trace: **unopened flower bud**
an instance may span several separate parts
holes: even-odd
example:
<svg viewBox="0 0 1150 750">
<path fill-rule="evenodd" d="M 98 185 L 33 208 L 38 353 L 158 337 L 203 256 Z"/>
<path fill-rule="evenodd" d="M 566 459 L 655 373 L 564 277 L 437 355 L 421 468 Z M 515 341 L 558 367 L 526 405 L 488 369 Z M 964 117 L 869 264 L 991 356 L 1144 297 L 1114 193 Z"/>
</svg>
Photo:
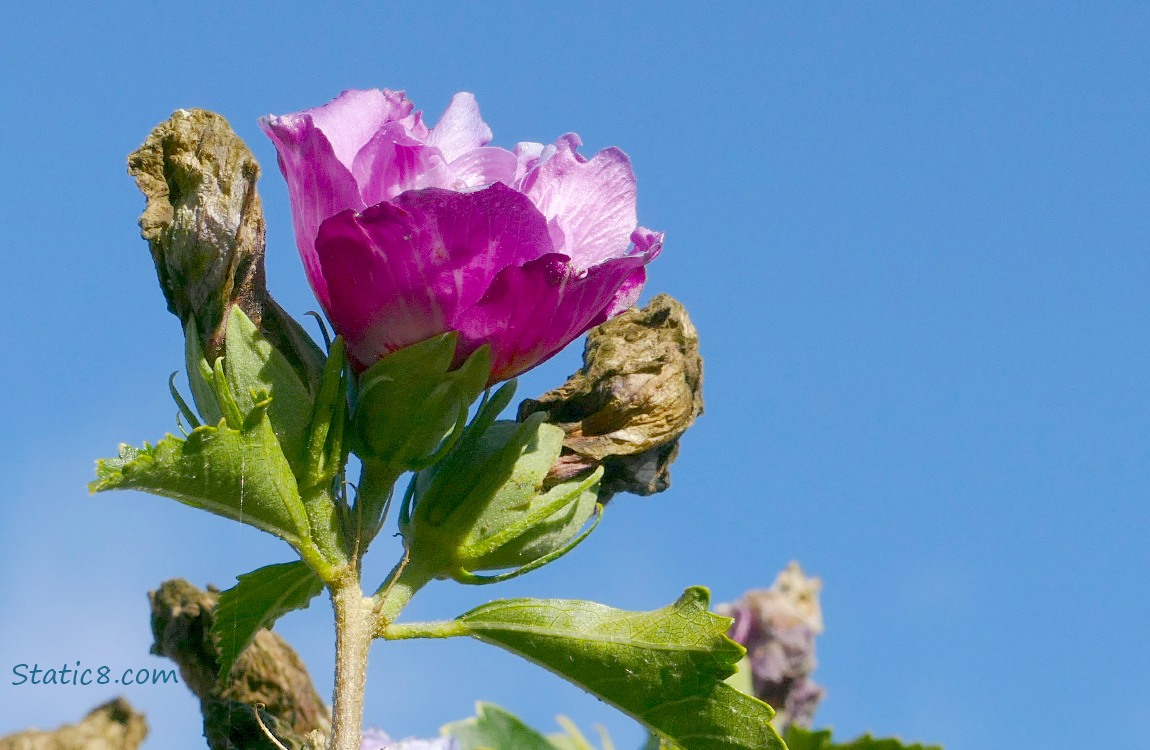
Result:
<svg viewBox="0 0 1150 750">
<path fill-rule="evenodd" d="M 541 414 L 524 422 L 490 421 L 502 406 L 483 410 L 447 458 L 417 475 L 413 489 L 414 511 L 404 508 L 400 527 L 408 541 L 413 559 L 425 561 L 440 577 L 452 577 L 464 583 L 489 582 L 473 574 L 479 571 L 519 569 L 500 578 L 530 570 L 566 552 L 595 511 L 601 470 L 546 488 L 543 482 L 561 451 L 564 434 L 560 428 L 543 422 Z"/>
<path fill-rule="evenodd" d="M 702 412 L 702 361 L 698 351 L 698 335 L 683 306 L 667 294 L 657 295 L 645 309 L 634 308 L 593 329 L 587 336 L 582 369 L 571 376 L 566 383 L 535 400 L 524 400 L 518 409 L 521 421 L 536 412 L 547 412 L 549 421 L 565 429 L 563 452 L 549 474 L 548 482 L 563 481 L 598 466 L 604 467 L 600 503 L 621 491 L 647 496 L 665 490 L 670 485 L 669 468 L 677 454 L 679 438 Z"/>
</svg>

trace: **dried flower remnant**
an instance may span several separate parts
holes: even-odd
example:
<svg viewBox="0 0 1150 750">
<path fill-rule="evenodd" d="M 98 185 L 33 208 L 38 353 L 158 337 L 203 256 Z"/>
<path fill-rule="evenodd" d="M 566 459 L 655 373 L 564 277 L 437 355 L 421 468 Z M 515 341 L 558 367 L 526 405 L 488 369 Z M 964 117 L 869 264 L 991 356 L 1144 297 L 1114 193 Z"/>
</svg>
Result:
<svg viewBox="0 0 1150 750">
<path fill-rule="evenodd" d="M 819 578 L 805 576 L 797 562 L 792 562 L 777 577 L 770 589 L 749 591 L 733 604 L 719 606 L 716 611 L 735 619 L 729 636 L 747 648 L 756 696 L 776 709 L 775 725 L 782 733 L 790 723 L 808 728 L 825 690 L 809 677 L 816 666 L 815 639 L 824 629 L 819 599 L 822 583 Z"/>
<path fill-rule="evenodd" d="M 136 750 L 143 742 L 148 732 L 145 716 L 134 709 L 124 698 L 116 698 L 91 710 L 79 723 L 61 726 L 52 732 L 32 729 L 0 737 L 0 750 Z"/>
<path fill-rule="evenodd" d="M 240 657 L 225 683 L 218 682 L 219 648 L 211 634 L 218 594 L 215 590 L 203 591 L 184 580 L 175 579 L 164 582 L 159 589 L 149 594 L 154 642 L 151 653 L 170 658 L 178 665 L 183 683 L 200 699 L 206 739 L 210 750 L 233 750 L 238 747 L 272 748 L 256 720 L 253 707 L 260 704 L 262 720 L 284 744 L 291 748 L 304 748 L 309 745 L 308 736 L 315 732 L 326 733 L 330 726 L 330 712 L 318 694 L 304 665 L 294 650 L 278 634 L 261 629 L 252 644 Z"/>
<path fill-rule="evenodd" d="M 323 355 L 299 325 L 267 293 L 264 263 L 265 224 L 256 184 L 260 170 L 254 156 L 221 115 L 199 109 L 177 110 L 169 119 L 154 128 L 142 146 L 129 156 L 128 171 L 148 201 L 139 221 L 142 236 L 149 244 L 159 281 L 170 311 L 187 327 L 192 322 L 201 337 L 200 344 L 210 363 L 221 355 L 230 308 L 235 304 L 289 361 L 304 384 L 315 386 L 322 371 Z"/>
<path fill-rule="evenodd" d="M 702 371 L 698 335 L 683 306 L 667 294 L 659 294 L 643 309 L 632 309 L 590 331 L 585 348 L 582 369 L 571 376 L 565 384 L 534 400 L 526 400 L 519 406 L 519 420 L 539 411 L 548 412 L 548 420 L 566 430 L 563 453 L 550 474 L 550 482 L 566 481 L 601 464 L 605 469 L 599 500 L 604 503 L 619 491 L 651 496 L 670 487 L 669 467 L 677 454 L 679 438 L 703 412 Z"/>
</svg>

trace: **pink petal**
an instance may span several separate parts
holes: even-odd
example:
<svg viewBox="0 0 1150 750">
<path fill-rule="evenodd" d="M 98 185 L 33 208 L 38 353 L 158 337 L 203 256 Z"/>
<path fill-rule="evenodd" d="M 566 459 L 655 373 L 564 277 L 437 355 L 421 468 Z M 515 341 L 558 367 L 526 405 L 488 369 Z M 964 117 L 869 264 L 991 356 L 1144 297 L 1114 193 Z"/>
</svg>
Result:
<svg viewBox="0 0 1150 750">
<path fill-rule="evenodd" d="M 328 139 L 337 158 L 349 169 L 360 150 L 382 126 L 389 122 L 402 119 L 411 114 L 414 105 L 402 91 L 373 90 L 346 90 L 327 104 L 298 114 L 310 116 L 314 124 Z"/>
<path fill-rule="evenodd" d="M 525 196 L 498 183 L 483 190 L 463 194 L 435 188 L 405 192 L 393 201 L 380 203 L 359 213 L 343 212 L 323 223 L 316 243 L 320 264 L 331 295 L 325 308 L 334 328 L 347 338 L 350 355 L 361 365 L 369 365 L 387 353 L 451 329 L 459 311 L 475 304 L 504 266 L 523 264 L 552 251 L 543 218 Z"/>
<path fill-rule="evenodd" d="M 469 151 L 449 164 L 447 170 L 450 174 L 451 184 L 442 186 L 450 189 L 461 190 L 487 186 L 499 181 L 510 186 L 513 182 L 517 165 L 516 156 L 511 152 L 495 147 L 483 147 Z"/>
<path fill-rule="evenodd" d="M 556 143 L 556 151 L 547 159 L 544 153 L 538 166 L 523 182 L 523 188 L 553 225 L 553 241 L 561 234 L 563 243 L 556 248 L 569 255 L 577 268 L 587 269 L 609 259 L 624 256 L 630 244 L 630 236 L 637 223 L 635 178 L 628 158 L 621 150 L 612 147 L 601 151 L 588 161 L 577 154 L 572 146 L 578 137 L 566 136 Z"/>
<path fill-rule="evenodd" d="M 665 235 L 663 232 L 658 232 L 642 227 L 638 227 L 632 234 L 630 239 L 634 246 L 634 253 L 646 254 L 651 261 L 660 254 Z"/>
<path fill-rule="evenodd" d="M 514 151 L 517 161 L 517 166 L 513 182 L 507 184 L 521 190 L 523 179 L 537 167 L 545 148 L 544 144 L 532 142 L 520 142 L 515 145 Z"/>
<path fill-rule="evenodd" d="M 352 169 L 365 205 L 370 205 L 392 198 L 405 191 L 426 186 L 428 172 L 436 170 L 442 173 L 441 181 L 447 181 L 448 175 L 437 150 L 427 146 L 411 135 L 402 122 L 390 122 L 381 127 L 359 151 L 354 160 Z"/>
<path fill-rule="evenodd" d="M 601 319 L 596 319 L 593 325 L 598 325 L 632 307 L 637 303 L 646 279 L 645 264 L 655 259 L 661 252 L 664 233 L 652 231 L 639 226 L 632 234 L 631 238 L 634 248 L 628 257 L 640 257 L 644 259 L 644 266 L 636 269 L 626 278 L 617 291 L 610 307 L 606 309 Z"/>
<path fill-rule="evenodd" d="M 442 153 L 445 161 L 449 163 L 471 150 L 488 144 L 492 138 L 492 131 L 482 119 L 474 96 L 466 92 L 461 92 L 456 94 L 437 124 L 431 130 L 427 140 L 428 145 L 438 147 Z"/>
</svg>

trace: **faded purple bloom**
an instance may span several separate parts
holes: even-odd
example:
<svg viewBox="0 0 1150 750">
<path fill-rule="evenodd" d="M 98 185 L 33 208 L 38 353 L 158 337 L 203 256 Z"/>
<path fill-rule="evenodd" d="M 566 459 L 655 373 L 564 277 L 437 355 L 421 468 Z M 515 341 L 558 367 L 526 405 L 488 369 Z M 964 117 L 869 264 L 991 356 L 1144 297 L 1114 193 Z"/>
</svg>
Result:
<svg viewBox="0 0 1150 750">
<path fill-rule="evenodd" d="M 815 638 L 824 631 L 819 601 L 820 579 L 806 577 L 797 563 L 793 562 L 777 578 L 770 589 L 748 591 L 735 604 L 718 606 L 719 613 L 735 618 L 729 636 L 747 648 L 755 696 L 777 709 L 774 725 L 782 732 L 790 723 L 809 728 L 815 710 L 825 691 L 809 677 L 816 666 Z"/>
<path fill-rule="evenodd" d="M 444 737 L 428 740 L 411 738 L 393 742 L 387 734 L 378 729 L 372 728 L 363 733 L 361 750 L 460 750 L 459 739 L 451 737 Z"/>
<path fill-rule="evenodd" d="M 261 125 L 275 143 L 291 199 L 296 240 L 312 287 L 336 330 L 345 337 L 352 360 L 362 369 L 395 350 L 454 329 L 461 336 L 456 363 L 487 342 L 492 348 L 492 382 L 511 378 L 552 356 L 579 335 L 633 305 L 645 283 L 645 266 L 661 249 L 662 235 L 637 225 L 635 180 L 628 157 L 617 148 L 606 148 L 589 160 L 576 152 L 581 140 L 571 133 L 550 144 L 519 142 L 512 151 L 487 145 L 493 137 L 471 93 L 457 93 L 435 127 L 428 128 L 402 91 L 346 91 L 327 105 L 295 114 L 262 118 Z"/>
</svg>

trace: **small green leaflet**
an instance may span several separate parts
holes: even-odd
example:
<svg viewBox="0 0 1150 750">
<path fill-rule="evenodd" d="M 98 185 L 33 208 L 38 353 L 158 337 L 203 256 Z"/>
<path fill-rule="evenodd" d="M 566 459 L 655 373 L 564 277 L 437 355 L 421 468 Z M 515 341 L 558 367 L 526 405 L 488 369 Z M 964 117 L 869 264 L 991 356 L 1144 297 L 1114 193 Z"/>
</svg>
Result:
<svg viewBox="0 0 1150 750">
<path fill-rule="evenodd" d="M 940 745 L 904 744 L 899 740 L 890 738 L 876 739 L 868 734 L 846 743 L 832 742 L 830 730 L 813 731 L 794 726 L 787 728 L 786 740 L 789 750 L 942 750 Z"/>
<path fill-rule="evenodd" d="M 266 408 L 262 405 L 248 415 L 242 430 L 233 429 L 222 419 L 217 426 L 198 426 L 185 440 L 168 435 L 154 447 L 146 444 L 139 450 L 121 444 L 119 458 L 97 461 L 97 479 L 89 484 L 89 491 L 96 492 L 117 489 L 134 489 L 172 498 L 180 502 L 249 524 L 275 535 L 298 547 L 309 537 L 307 517 L 291 468 L 283 454 L 267 417 Z"/>
<path fill-rule="evenodd" d="M 323 584 L 307 564 L 301 561 L 266 566 L 239 576 L 237 585 L 221 593 L 219 597 L 212 633 L 217 637 L 219 646 L 219 678 L 224 679 L 237 659 L 252 641 L 261 627 L 270 629 L 278 618 L 291 611 L 308 607 L 312 599 L 323 591 Z"/>
<path fill-rule="evenodd" d="M 616 750 L 603 727 L 597 727 L 601 746 L 597 749 L 568 718 L 560 715 L 557 720 L 565 731 L 545 736 L 528 726 L 516 716 L 494 704 L 479 702 L 476 706 L 476 716 L 465 720 L 448 724 L 441 728 L 441 735 L 457 739 L 461 750 Z"/>
<path fill-rule="evenodd" d="M 285 356 L 268 341 L 237 305 L 233 305 L 229 315 L 224 344 L 224 368 L 229 388 L 242 414 L 246 415 L 256 408 L 260 392 L 269 393 L 273 400 L 268 408 L 269 420 L 285 455 L 293 466 L 301 462 L 304 445 L 312 413 L 312 396 Z"/>
<path fill-rule="evenodd" d="M 496 601 L 472 610 L 457 620 L 477 639 L 505 648 L 558 674 L 628 714 L 685 750 L 786 750 L 770 722 L 774 712 L 769 706 L 725 684 L 745 650 L 725 635 L 731 621 L 708 611 L 709 591 L 692 586 L 672 606 L 651 612 L 630 612 L 587 601 L 521 599 Z"/>
<path fill-rule="evenodd" d="M 461 750 L 558 750 L 549 740 L 510 713 L 492 704 L 480 702 L 476 707 L 476 717 L 445 725 L 442 729 L 441 734 L 459 739 Z"/>
<path fill-rule="evenodd" d="M 641 750 L 677 750 L 676 746 L 671 743 L 667 740 L 659 737 L 658 735 L 653 733 L 649 734 L 647 742 Z"/>
</svg>

